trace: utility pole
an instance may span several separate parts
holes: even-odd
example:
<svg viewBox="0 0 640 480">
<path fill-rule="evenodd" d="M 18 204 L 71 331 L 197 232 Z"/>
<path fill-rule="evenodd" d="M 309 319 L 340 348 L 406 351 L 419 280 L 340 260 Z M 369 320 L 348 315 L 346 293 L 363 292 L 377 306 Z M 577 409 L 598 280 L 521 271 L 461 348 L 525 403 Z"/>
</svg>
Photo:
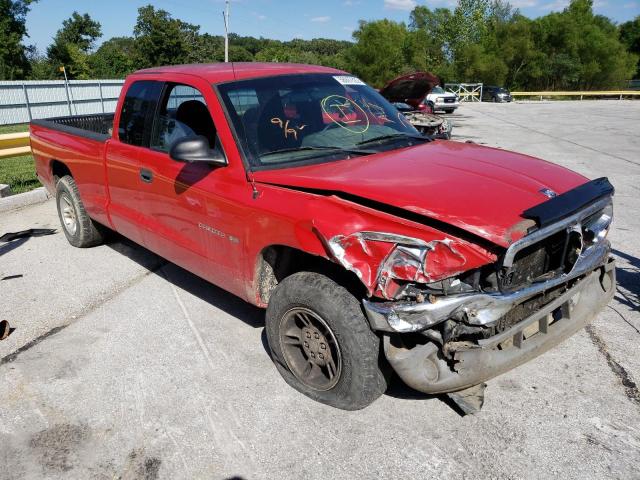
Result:
<svg viewBox="0 0 640 480">
<path fill-rule="evenodd" d="M 229 31 L 229 16 L 230 0 L 226 0 L 226 5 L 225 10 L 223 13 L 225 32 L 225 62 L 229 62 L 229 37 L 228 39 Z"/>
</svg>

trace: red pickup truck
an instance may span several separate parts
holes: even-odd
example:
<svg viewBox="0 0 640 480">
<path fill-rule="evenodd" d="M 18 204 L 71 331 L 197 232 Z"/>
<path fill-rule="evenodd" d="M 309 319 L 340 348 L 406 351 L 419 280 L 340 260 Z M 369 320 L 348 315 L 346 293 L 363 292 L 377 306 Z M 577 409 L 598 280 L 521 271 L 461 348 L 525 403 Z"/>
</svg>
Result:
<svg viewBox="0 0 640 480">
<path fill-rule="evenodd" d="M 380 94 L 349 73 L 325 67 L 281 64 L 233 63 L 164 67 L 138 71 L 127 78 L 115 114 L 73 116 L 31 122 L 31 143 L 40 180 L 55 195 L 63 232 L 74 247 L 89 247 L 101 243 L 107 230 L 113 230 L 257 306 L 266 308 L 266 330 L 274 364 L 288 383 L 311 398 L 342 409 L 362 409 L 385 391 L 391 369 L 412 388 L 431 394 L 448 393 L 466 409 L 485 381 L 534 357 L 578 331 L 610 301 L 615 288 L 615 271 L 607 235 L 611 224 L 613 188 L 605 177 L 591 181 L 562 167 L 521 154 L 476 145 L 434 139 L 419 134 Z"/>
</svg>

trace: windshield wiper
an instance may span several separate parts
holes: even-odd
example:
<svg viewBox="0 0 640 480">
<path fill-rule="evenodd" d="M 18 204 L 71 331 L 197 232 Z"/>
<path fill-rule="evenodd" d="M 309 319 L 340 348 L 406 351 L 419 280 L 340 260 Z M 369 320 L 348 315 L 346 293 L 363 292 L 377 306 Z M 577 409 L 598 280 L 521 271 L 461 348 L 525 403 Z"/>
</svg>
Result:
<svg viewBox="0 0 640 480">
<path fill-rule="evenodd" d="M 310 146 L 295 147 L 280 149 L 268 152 L 261 155 L 261 157 L 273 155 L 293 152 L 308 151 L 330 151 L 350 154 L 369 155 L 377 152 L 369 150 L 359 149 L 343 148 L 339 147 L 323 146 Z"/>
<path fill-rule="evenodd" d="M 398 139 L 402 138 L 422 141 L 427 142 L 432 140 L 430 137 L 424 136 L 413 135 L 404 133 L 396 133 L 394 134 L 389 134 L 376 137 L 356 143 L 356 145 L 363 145 L 376 142 L 394 139 Z"/>
</svg>

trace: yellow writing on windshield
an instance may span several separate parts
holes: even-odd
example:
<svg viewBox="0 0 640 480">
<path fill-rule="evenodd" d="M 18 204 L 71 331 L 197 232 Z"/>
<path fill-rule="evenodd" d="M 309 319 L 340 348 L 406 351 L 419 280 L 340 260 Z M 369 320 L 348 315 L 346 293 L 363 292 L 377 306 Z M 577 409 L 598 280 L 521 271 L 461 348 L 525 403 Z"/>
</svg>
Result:
<svg viewBox="0 0 640 480">
<path fill-rule="evenodd" d="M 321 104 L 323 112 L 327 115 L 330 120 L 342 128 L 353 133 L 361 134 L 366 132 L 369 128 L 370 124 L 369 117 L 362 107 L 352 100 L 346 97 L 338 95 L 331 95 L 322 99 Z"/>
<path fill-rule="evenodd" d="M 271 119 L 271 123 L 278 126 L 282 129 L 285 139 L 289 138 L 290 134 L 296 141 L 298 138 L 298 131 L 302 131 L 306 125 L 302 125 L 294 128 L 290 128 L 289 123 L 290 125 L 290 120 L 286 120 L 284 123 L 282 119 L 275 117 Z"/>
</svg>

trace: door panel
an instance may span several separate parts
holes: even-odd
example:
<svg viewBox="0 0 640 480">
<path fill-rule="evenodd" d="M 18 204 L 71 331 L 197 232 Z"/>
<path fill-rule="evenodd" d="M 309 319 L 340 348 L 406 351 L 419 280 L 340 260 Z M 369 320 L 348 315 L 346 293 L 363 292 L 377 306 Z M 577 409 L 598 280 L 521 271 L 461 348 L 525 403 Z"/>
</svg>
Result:
<svg viewBox="0 0 640 480">
<path fill-rule="evenodd" d="M 158 108 L 150 141 L 151 147 L 140 158 L 140 168 L 147 171 L 151 179 L 140 180 L 141 204 L 146 219 L 145 244 L 152 250 L 175 263 L 234 293 L 244 294 L 243 278 L 240 274 L 242 253 L 239 227 L 232 204 L 223 197 L 230 187 L 231 170 L 226 167 L 217 167 L 204 163 L 188 163 L 175 161 L 167 154 L 171 146 L 177 139 L 197 135 L 207 137 L 211 148 L 221 152 L 216 128 L 204 98 L 200 91 L 188 85 L 168 83 Z M 245 178 L 243 186 L 248 189 Z"/>
<path fill-rule="evenodd" d="M 122 234 L 138 243 L 143 244 L 143 230 L 148 227 L 148 220 L 144 214 L 142 206 L 142 193 L 140 189 L 140 157 L 146 153 L 153 123 L 153 119 L 164 83 L 152 80 L 141 80 L 126 84 L 126 92 L 115 121 L 118 123 L 115 138 L 108 142 L 105 154 L 105 163 L 107 183 L 109 187 L 109 214 L 113 227 Z"/>
<path fill-rule="evenodd" d="M 126 237 L 140 244 L 144 244 L 142 232 L 146 221 L 141 204 L 142 198 L 140 189 L 139 172 L 140 167 L 139 156 L 141 152 L 141 148 L 114 141 L 110 141 L 107 146 L 106 155 L 106 173 L 110 199 L 109 214 L 113 228 Z"/>
<path fill-rule="evenodd" d="M 214 192 L 224 192 L 229 183 L 224 168 L 216 168 L 206 164 L 176 162 L 162 152 L 148 152 L 140 165 L 153 173 L 153 181 L 139 185 L 142 196 L 141 203 L 147 222 L 144 241 L 148 248 L 171 261 L 222 287 L 235 293 L 243 292 L 243 282 L 240 274 L 242 251 L 241 239 L 243 222 L 238 217 L 239 211 L 231 202 Z"/>
</svg>

